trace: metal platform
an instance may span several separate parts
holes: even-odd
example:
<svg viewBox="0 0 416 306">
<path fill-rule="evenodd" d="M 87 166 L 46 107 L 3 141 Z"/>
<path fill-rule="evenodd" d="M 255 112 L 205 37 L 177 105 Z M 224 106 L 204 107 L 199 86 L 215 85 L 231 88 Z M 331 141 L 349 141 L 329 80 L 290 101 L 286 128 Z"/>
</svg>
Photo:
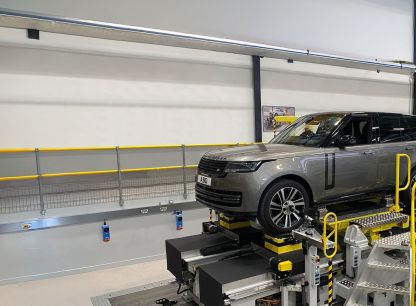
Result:
<svg viewBox="0 0 416 306">
<path fill-rule="evenodd" d="M 379 239 L 377 242 L 380 247 L 388 247 L 392 248 L 394 247 L 400 249 L 406 249 L 406 250 L 410 248 L 410 232 L 406 232 L 401 234 L 390 236 L 388 236 L 384 238 Z"/>
<path fill-rule="evenodd" d="M 177 301 L 177 306 L 196 306 L 196 303 L 185 301 L 184 299 L 177 295 L 178 284 L 173 280 L 169 280 L 167 281 L 154 283 L 143 286 L 121 291 L 114 292 L 104 295 L 95 297 L 91 299 L 93 306 L 158 306 L 155 302 L 156 300 L 164 297 L 172 301 Z"/>
<path fill-rule="evenodd" d="M 363 229 L 374 228 L 372 227 L 380 226 L 392 223 L 396 223 L 405 222 L 408 220 L 409 216 L 402 213 L 381 213 L 383 214 L 372 215 L 374 216 L 365 217 L 358 219 L 352 222 L 353 224 L 357 224 L 358 225 Z"/>
</svg>

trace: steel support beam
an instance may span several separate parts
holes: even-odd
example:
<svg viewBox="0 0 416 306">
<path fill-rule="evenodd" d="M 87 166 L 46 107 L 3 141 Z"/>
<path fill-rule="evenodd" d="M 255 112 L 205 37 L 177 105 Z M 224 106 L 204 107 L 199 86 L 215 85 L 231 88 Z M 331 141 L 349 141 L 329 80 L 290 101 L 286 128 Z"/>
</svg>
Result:
<svg viewBox="0 0 416 306">
<path fill-rule="evenodd" d="M 124 41 L 163 45 L 186 48 L 207 50 L 282 59 L 353 68 L 385 72 L 390 72 L 409 75 L 416 69 L 415 65 L 411 64 L 378 61 L 371 59 L 363 59 L 318 52 L 311 50 L 294 49 L 264 44 L 191 34 L 125 25 L 49 15 L 0 8 L 0 27 L 6 27 L 24 29 L 35 29 L 41 32 L 46 32 Z"/>
<path fill-rule="evenodd" d="M 262 142 L 262 125 L 261 102 L 261 58 L 258 56 L 252 56 L 252 74 L 253 84 L 254 118 L 255 142 Z"/>
</svg>

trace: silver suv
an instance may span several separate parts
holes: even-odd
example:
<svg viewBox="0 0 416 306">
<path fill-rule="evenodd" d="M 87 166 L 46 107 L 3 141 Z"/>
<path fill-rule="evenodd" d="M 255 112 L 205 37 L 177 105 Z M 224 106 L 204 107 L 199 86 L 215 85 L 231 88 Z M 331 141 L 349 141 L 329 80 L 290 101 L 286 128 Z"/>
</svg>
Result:
<svg viewBox="0 0 416 306">
<path fill-rule="evenodd" d="M 230 148 L 206 153 L 199 162 L 196 186 L 196 199 L 207 206 L 221 212 L 231 215 L 256 217 L 269 233 L 279 233 L 288 232 L 302 225 L 305 211 L 313 205 L 322 205 L 366 198 L 393 191 L 395 182 L 395 154 L 406 153 L 410 155 L 412 161 L 416 160 L 416 116 L 387 113 L 353 112 L 333 112 L 308 115 L 302 117 L 282 131 L 267 144 Z M 412 165 L 412 181 L 415 181 L 416 172 Z M 406 171 L 403 164 L 402 174 L 404 183 Z M 409 193 L 402 198 L 409 203 Z"/>
</svg>

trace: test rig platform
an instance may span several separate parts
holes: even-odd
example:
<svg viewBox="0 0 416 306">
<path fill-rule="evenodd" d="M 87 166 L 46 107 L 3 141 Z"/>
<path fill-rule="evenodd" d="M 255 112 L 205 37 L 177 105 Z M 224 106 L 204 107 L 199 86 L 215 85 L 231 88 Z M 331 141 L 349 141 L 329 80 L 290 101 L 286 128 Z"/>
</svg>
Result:
<svg viewBox="0 0 416 306">
<path fill-rule="evenodd" d="M 415 305 L 415 268 L 416 264 L 415 225 L 415 210 L 414 203 L 416 184 L 412 187 L 412 203 L 409 216 L 401 212 L 399 193 L 410 187 L 410 175 L 404 188 L 399 185 L 400 172 L 396 167 L 396 192 L 394 197 L 385 197 L 380 201 L 343 204 L 339 206 L 320 207 L 304 216 L 305 224 L 288 234 L 274 236 L 264 232 L 261 226 L 252 220 L 216 214 L 216 218 L 203 223 L 201 234 L 180 238 L 166 240 L 167 269 L 176 277 L 172 282 L 139 291 L 135 301 L 144 306 L 154 305 L 245 306 L 269 306 L 273 305 L 292 306 L 344 305 L 349 306 L 398 306 Z M 396 159 L 398 166 L 404 154 L 399 154 Z M 410 174 L 410 160 L 407 155 L 408 163 L 408 174 Z M 110 306 L 126 306 L 131 304 L 115 304 Z"/>
</svg>

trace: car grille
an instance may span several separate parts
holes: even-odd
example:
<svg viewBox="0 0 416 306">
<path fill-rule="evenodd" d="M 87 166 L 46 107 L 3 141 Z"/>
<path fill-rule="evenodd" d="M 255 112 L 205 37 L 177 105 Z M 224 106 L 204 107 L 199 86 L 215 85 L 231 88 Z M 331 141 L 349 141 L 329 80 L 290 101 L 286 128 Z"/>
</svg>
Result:
<svg viewBox="0 0 416 306">
<path fill-rule="evenodd" d="M 242 200 L 242 192 L 226 191 L 219 190 L 213 189 L 196 183 L 195 189 L 196 195 L 196 200 L 202 203 L 209 204 L 224 206 L 233 207 L 237 207 L 241 206 Z"/>
<path fill-rule="evenodd" d="M 212 177 L 221 177 L 225 175 L 224 171 L 227 163 L 226 161 L 222 161 L 209 159 L 202 157 L 199 163 L 198 168 L 198 169 L 200 173 L 208 175 Z"/>
</svg>

